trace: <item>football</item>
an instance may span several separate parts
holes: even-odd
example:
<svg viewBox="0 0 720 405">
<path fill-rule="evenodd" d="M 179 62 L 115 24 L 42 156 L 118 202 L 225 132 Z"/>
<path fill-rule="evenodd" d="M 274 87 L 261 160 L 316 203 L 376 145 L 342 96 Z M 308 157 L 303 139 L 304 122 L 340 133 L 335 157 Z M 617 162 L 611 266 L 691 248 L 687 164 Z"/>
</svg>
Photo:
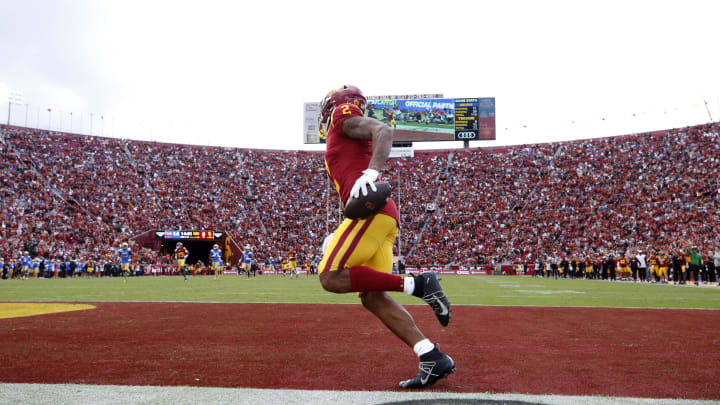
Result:
<svg viewBox="0 0 720 405">
<path fill-rule="evenodd" d="M 352 219 L 364 219 L 378 212 L 383 209 L 391 195 L 392 187 L 390 183 L 385 181 L 375 182 L 375 185 L 378 191 L 374 191 L 368 186 L 368 194 L 364 197 L 361 192 L 359 198 L 350 198 L 343 210 L 345 217 Z"/>
</svg>

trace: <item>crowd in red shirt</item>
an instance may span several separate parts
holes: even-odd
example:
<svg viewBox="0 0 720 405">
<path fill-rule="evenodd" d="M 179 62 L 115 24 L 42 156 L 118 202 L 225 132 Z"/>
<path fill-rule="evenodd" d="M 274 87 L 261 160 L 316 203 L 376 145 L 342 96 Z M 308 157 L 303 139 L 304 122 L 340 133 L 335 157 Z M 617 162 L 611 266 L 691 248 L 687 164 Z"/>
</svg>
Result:
<svg viewBox="0 0 720 405">
<path fill-rule="evenodd" d="M 383 177 L 396 185 L 393 196 L 399 207 L 402 225 L 399 245 L 407 263 L 418 266 L 469 265 L 493 262 L 531 263 L 549 255 L 596 256 L 633 249 L 685 249 L 687 244 L 720 250 L 720 124 L 709 124 L 685 129 L 569 142 L 458 150 L 416 151 L 413 158 L 389 159 Z M 0 126 L 0 255 L 10 258 L 31 246 L 36 255 L 111 259 L 120 243 L 149 229 L 227 230 L 239 246 L 251 245 L 260 263 L 296 250 L 302 263 L 320 255 L 319 248 L 325 235 L 338 225 L 338 199 L 325 174 L 322 152 L 257 150 L 133 141 Z M 136 249 L 135 260 L 159 261 L 155 252 Z"/>
</svg>

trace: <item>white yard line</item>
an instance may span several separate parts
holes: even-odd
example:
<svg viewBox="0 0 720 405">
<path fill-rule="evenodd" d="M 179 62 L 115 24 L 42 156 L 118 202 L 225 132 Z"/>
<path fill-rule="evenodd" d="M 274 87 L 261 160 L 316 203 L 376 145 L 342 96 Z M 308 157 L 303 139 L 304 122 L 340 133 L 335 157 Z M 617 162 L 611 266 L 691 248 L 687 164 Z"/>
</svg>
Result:
<svg viewBox="0 0 720 405">
<path fill-rule="evenodd" d="M 352 404 L 387 404 L 391 403 L 414 404 L 436 404 L 449 403 L 454 405 L 491 403 L 522 404 L 546 404 L 569 405 L 581 404 L 594 405 L 623 405 L 627 404 L 648 405 L 704 405 L 717 404 L 717 401 L 607 397 L 475 393 L 452 393 L 415 391 L 411 392 L 369 391 L 286 390 L 192 387 L 134 386 L 85 385 L 65 384 L 0 384 L 0 404 L 71 404 L 75 405 L 92 404 L 151 404 L 155 405 L 172 404 L 292 404 L 304 405 L 309 404 L 319 405 Z"/>
</svg>

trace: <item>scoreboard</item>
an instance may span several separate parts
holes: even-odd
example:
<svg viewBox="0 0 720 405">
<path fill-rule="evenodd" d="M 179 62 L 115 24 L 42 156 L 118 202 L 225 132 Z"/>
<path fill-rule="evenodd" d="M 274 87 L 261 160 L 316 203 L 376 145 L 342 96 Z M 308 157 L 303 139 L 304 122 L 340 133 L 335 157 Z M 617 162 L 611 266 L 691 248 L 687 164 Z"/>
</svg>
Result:
<svg viewBox="0 0 720 405">
<path fill-rule="evenodd" d="M 213 240 L 222 237 L 223 233 L 222 232 L 210 231 L 181 230 L 180 230 L 168 230 L 164 231 L 155 232 L 157 236 L 167 240 L 173 240 L 177 239 L 188 240 Z"/>
<path fill-rule="evenodd" d="M 455 140 L 461 140 L 466 141 L 478 139 L 478 98 L 467 98 L 465 99 L 455 99 Z"/>
<path fill-rule="evenodd" d="M 368 97 L 365 115 L 383 122 L 395 129 L 394 142 L 457 141 L 496 140 L 495 115 L 495 98 L 445 98 L 440 97 L 434 98 L 405 97 L 399 98 L 391 96 L 377 97 Z M 304 103 L 304 144 L 324 143 L 324 132 L 320 136 L 317 118 L 319 111 L 319 103 Z"/>
</svg>

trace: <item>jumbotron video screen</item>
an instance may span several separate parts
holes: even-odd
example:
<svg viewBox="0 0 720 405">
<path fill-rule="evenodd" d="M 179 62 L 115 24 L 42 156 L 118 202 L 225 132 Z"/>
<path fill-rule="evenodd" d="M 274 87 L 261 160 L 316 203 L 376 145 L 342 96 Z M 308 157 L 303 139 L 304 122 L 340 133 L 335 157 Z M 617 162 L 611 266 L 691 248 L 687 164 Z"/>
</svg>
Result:
<svg viewBox="0 0 720 405">
<path fill-rule="evenodd" d="M 395 129 L 394 142 L 468 141 L 496 139 L 495 116 L 495 97 L 477 98 L 414 98 L 406 96 L 384 96 L 382 97 L 369 97 L 365 115 L 381 121 Z M 304 121 L 303 138 L 305 144 L 318 144 L 326 142 L 318 125 L 317 118 L 320 112 L 319 103 L 304 103 Z"/>
</svg>

